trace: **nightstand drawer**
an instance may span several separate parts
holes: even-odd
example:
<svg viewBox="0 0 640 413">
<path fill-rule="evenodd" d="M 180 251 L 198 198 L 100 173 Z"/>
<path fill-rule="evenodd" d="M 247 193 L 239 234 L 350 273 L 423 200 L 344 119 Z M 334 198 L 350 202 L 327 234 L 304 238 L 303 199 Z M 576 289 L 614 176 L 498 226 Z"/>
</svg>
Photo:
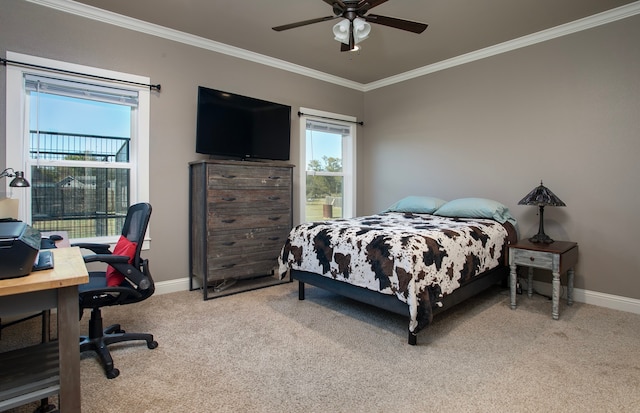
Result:
<svg viewBox="0 0 640 413">
<path fill-rule="evenodd" d="M 553 258 L 554 254 L 547 252 L 526 250 L 524 249 L 511 248 L 510 253 L 514 264 L 545 269 L 553 270 Z"/>
</svg>

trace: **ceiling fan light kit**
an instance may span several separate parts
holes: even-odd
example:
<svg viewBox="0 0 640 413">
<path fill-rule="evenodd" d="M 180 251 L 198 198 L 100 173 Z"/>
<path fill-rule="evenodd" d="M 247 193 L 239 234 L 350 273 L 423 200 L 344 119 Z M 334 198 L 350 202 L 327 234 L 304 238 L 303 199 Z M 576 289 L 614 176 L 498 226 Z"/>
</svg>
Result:
<svg viewBox="0 0 640 413">
<path fill-rule="evenodd" d="M 350 23 L 346 18 L 333 26 L 334 39 L 338 41 L 343 43 L 348 44 L 349 40 L 349 29 Z"/>
<path fill-rule="evenodd" d="M 366 39 L 371 31 L 371 25 L 361 18 L 355 18 L 353 22 L 353 31 L 354 43 L 357 44 Z M 332 27 L 335 36 L 335 40 L 348 45 L 350 40 L 349 37 L 349 31 L 351 23 L 348 19 L 344 19 Z"/>
<path fill-rule="evenodd" d="M 341 21 L 333 26 L 334 39 L 341 43 L 341 51 L 349 51 L 358 50 L 357 44 L 368 37 L 371 31 L 371 25 L 368 23 L 373 23 L 390 27 L 415 33 L 421 33 L 427 28 L 427 24 L 378 15 L 365 15 L 369 10 L 389 0 L 322 0 L 332 7 L 334 16 L 329 16 L 302 21 L 272 28 L 276 31 L 281 31 L 338 18 L 343 18 Z"/>
</svg>

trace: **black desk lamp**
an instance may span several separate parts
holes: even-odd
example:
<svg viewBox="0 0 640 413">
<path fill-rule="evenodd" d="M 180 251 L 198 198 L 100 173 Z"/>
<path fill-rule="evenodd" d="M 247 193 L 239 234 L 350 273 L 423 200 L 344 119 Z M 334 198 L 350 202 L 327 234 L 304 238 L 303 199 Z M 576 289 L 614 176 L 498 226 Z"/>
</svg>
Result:
<svg viewBox="0 0 640 413">
<path fill-rule="evenodd" d="M 539 214 L 540 218 L 539 223 L 539 229 L 538 234 L 528 239 L 531 243 L 544 243 L 549 244 L 554 242 L 554 240 L 544 233 L 543 222 L 543 212 L 545 206 L 566 206 L 566 204 L 562 201 L 551 191 L 543 185 L 542 180 L 540 185 L 534 189 L 522 199 L 518 203 L 518 205 L 535 205 L 539 207 Z"/>
<path fill-rule="evenodd" d="M 0 178 L 9 177 L 15 177 L 9 184 L 10 187 L 30 187 L 29 183 L 24 177 L 24 172 L 20 171 L 14 171 L 13 168 L 5 168 L 0 174 Z"/>
</svg>

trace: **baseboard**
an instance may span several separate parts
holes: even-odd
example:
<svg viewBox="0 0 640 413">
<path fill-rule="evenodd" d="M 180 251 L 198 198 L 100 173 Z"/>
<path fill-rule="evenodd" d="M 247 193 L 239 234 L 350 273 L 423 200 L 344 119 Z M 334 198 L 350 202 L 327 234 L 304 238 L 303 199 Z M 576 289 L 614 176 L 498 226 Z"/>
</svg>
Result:
<svg viewBox="0 0 640 413">
<path fill-rule="evenodd" d="M 640 314 L 640 300 L 636 299 L 597 292 L 582 289 L 574 288 L 574 301 L 608 308 L 632 313 L 636 314 Z M 533 284 L 534 290 L 542 294 L 552 296 L 552 285 L 549 283 L 534 281 Z M 561 297 L 566 299 L 566 286 L 561 285 Z M 526 295 L 526 288 L 524 292 Z"/>
<path fill-rule="evenodd" d="M 155 282 L 155 288 L 156 286 L 155 294 L 161 295 L 164 294 L 181 291 L 188 291 L 189 287 L 189 277 L 184 277 L 186 278 L 182 278 L 165 281 Z"/>
</svg>

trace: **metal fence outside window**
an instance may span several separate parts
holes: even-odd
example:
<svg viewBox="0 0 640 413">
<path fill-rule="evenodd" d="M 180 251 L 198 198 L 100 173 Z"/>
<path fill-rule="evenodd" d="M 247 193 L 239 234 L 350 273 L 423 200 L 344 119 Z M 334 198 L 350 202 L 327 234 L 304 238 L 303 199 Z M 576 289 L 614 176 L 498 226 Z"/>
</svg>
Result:
<svg viewBox="0 0 640 413">
<path fill-rule="evenodd" d="M 129 192 L 130 173 L 128 168 L 105 168 L 103 162 L 128 162 L 130 138 L 48 132 L 31 132 L 31 159 L 40 159 L 50 161 L 65 161 L 65 165 L 39 165 L 37 161 L 31 167 L 31 183 L 32 223 L 34 227 L 42 231 L 65 230 L 71 238 L 83 238 L 118 235 L 123 225 L 129 203 Z M 95 161 L 97 166 L 70 166 L 68 161 Z"/>
</svg>

